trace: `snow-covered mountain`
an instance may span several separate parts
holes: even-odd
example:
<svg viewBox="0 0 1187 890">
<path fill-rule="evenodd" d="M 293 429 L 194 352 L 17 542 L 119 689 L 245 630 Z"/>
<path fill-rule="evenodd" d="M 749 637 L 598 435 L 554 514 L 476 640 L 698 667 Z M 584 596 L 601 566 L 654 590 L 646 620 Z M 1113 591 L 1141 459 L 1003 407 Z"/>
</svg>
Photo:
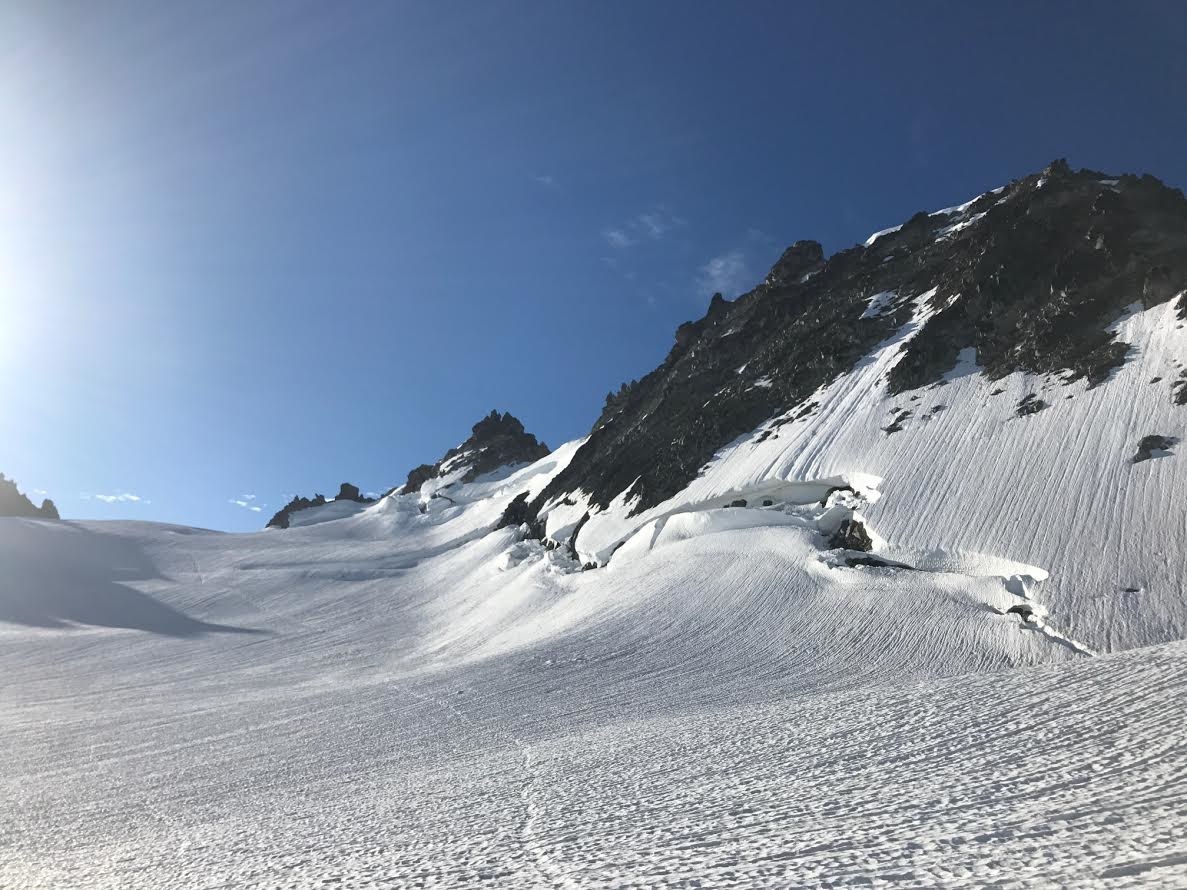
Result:
<svg viewBox="0 0 1187 890">
<path fill-rule="evenodd" d="M 510 415 L 491 414 L 455 449 L 374 503 L 344 485 L 340 499 L 290 509 L 283 527 L 241 536 L 144 523 L 62 523 L 0 518 L 0 665 L 6 769 L 0 775 L 0 887 L 282 887 L 1173 886 L 1187 884 L 1187 708 L 1187 611 L 1182 554 L 1187 515 L 1179 442 L 1187 431 L 1187 199 L 1149 177 L 1112 177 L 1059 164 L 952 209 L 917 216 L 827 260 L 813 242 L 793 244 L 758 288 L 683 327 L 661 367 L 612 396 L 589 436 L 549 452 Z"/>
</svg>

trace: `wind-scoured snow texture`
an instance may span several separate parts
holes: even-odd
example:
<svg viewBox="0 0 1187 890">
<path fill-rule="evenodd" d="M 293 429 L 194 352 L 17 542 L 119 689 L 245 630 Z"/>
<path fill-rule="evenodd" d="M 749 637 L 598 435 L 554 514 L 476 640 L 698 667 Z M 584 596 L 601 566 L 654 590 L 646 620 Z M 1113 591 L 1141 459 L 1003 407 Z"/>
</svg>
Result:
<svg viewBox="0 0 1187 890">
<path fill-rule="evenodd" d="M 534 503 L 549 536 L 561 542 L 588 511 L 576 545 L 580 558 L 604 565 L 635 531 L 661 518 L 739 498 L 752 503 L 770 484 L 836 484 L 862 476 L 881 477 L 884 497 L 865 512 L 873 529 L 901 553 L 957 553 L 963 561 L 1003 558 L 1041 567 L 1052 576 L 1034 594 L 1053 622 L 1094 651 L 1113 651 L 1187 636 L 1187 489 L 1180 457 L 1170 448 L 1151 461 L 1131 460 L 1149 435 L 1182 440 L 1187 424 L 1187 346 L 1182 317 L 1187 291 L 1187 199 L 1150 177 L 1109 178 L 1056 163 L 1045 171 L 952 208 L 916 218 L 799 276 L 782 271 L 734 303 L 715 300 L 704 319 L 681 327 L 673 351 L 658 369 L 616 397 L 586 443 Z"/>
<path fill-rule="evenodd" d="M 900 886 L 1160 886 L 1187 877 L 1179 840 L 1187 826 L 1187 740 L 1181 692 L 1187 677 L 1187 649 L 1179 643 L 1095 659 L 1006 611 L 1049 582 L 1034 565 L 933 556 L 923 570 L 840 566 L 820 531 L 839 506 L 877 507 L 871 477 L 810 504 L 804 485 L 765 488 L 778 507 L 716 507 L 670 516 L 649 546 L 623 547 L 606 570 L 581 572 L 568 556 L 492 526 L 513 496 L 538 492 L 581 444 L 574 443 L 506 478 L 453 485 L 454 503 L 394 495 L 351 517 L 277 534 L 229 535 L 141 523 L 50 523 L 0 519 L 5 599 L 28 603 L 59 587 L 107 604 L 138 595 L 176 623 L 138 627 L 75 612 L 54 628 L 8 617 L 0 625 L 0 746 L 0 886 L 18 888 L 415 887 Z"/>
<path fill-rule="evenodd" d="M 665 516 L 717 506 L 741 498 L 756 506 L 773 497 L 778 503 L 812 502 L 830 487 L 845 485 L 878 493 L 862 511 L 873 529 L 888 543 L 884 556 L 920 567 L 934 559 L 960 559 L 969 566 L 1000 558 L 1041 568 L 1051 575 L 1033 593 L 1056 625 L 1094 650 L 1109 651 L 1187 637 L 1187 562 L 1187 472 L 1176 453 L 1134 464 L 1133 453 L 1147 433 L 1187 439 L 1187 412 L 1168 396 L 1187 353 L 1187 337 L 1170 302 L 1144 311 L 1136 304 L 1112 330 L 1118 342 L 1128 344 L 1133 357 L 1100 387 L 1018 372 L 994 381 L 979 372 L 969 349 L 939 384 L 894 397 L 884 381 L 930 313 L 924 300 L 913 317 L 855 370 L 812 395 L 813 413 L 776 418 L 721 450 L 698 477 L 675 498 L 637 514 L 630 499 L 620 499 L 585 522 L 576 546 L 582 558 L 613 564 L 616 548 L 638 530 Z M 556 505 L 547 516 L 549 533 L 558 536 L 571 517 L 590 508 L 584 500 L 574 506 Z M 1051 404 L 1044 411 L 1018 416 L 1017 403 L 1035 392 Z M 901 429 L 889 434 L 886 427 L 901 416 Z"/>
</svg>

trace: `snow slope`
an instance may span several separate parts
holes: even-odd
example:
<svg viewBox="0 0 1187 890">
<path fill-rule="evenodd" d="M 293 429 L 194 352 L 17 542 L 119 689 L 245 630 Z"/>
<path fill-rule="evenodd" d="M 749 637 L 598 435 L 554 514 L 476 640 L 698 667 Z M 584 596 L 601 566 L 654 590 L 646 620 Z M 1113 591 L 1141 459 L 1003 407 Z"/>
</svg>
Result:
<svg viewBox="0 0 1187 890">
<path fill-rule="evenodd" d="M 1142 312 L 1136 305 L 1116 329 L 1134 356 L 1100 387 L 1019 373 L 997 381 L 985 378 L 967 353 L 942 384 L 893 397 L 886 390 L 885 377 L 929 314 L 926 294 L 916 299 L 916 316 L 856 369 L 814 395 L 815 410 L 778 417 L 723 449 L 688 488 L 666 503 L 633 516 L 629 499 L 618 499 L 608 511 L 594 511 L 576 545 L 584 558 L 606 563 L 622 541 L 658 518 L 740 498 L 754 500 L 781 486 L 850 484 L 876 496 L 863 511 L 872 528 L 889 544 L 886 556 L 914 565 L 955 560 L 974 566 L 1002 558 L 1043 569 L 1050 575 L 1034 592 L 1055 623 L 1097 651 L 1109 651 L 1187 638 L 1187 567 L 1180 555 L 1187 550 L 1187 477 L 1179 453 L 1133 464 L 1140 439 L 1152 433 L 1187 440 L 1187 409 L 1173 402 L 1171 388 L 1182 376 L 1187 334 L 1173 301 Z M 547 530 L 560 541 L 588 505 L 581 502 L 551 505 Z M 1049 405 L 1043 410 L 1019 417 L 1018 405 L 1032 393 Z M 900 431 L 886 432 L 905 410 Z M 809 500 L 821 489 L 807 488 Z"/>
<path fill-rule="evenodd" d="M 289 530 L 237 536 L 156 524 L 1 521 L 0 714 L 5 768 L 0 774 L 0 886 L 7 888 L 214 887 L 1161 886 L 1187 880 L 1181 837 L 1187 825 L 1187 740 L 1180 694 L 1187 676 L 1187 644 L 1175 643 L 1092 658 L 1046 623 L 1025 625 L 1004 610 L 1049 583 L 1035 565 L 934 555 L 926 571 L 844 565 L 824 533 L 861 492 L 805 504 L 812 487 L 767 485 L 771 508 L 712 507 L 674 515 L 618 552 L 605 570 L 582 572 L 568 555 L 493 526 L 512 496 L 541 489 L 579 442 L 533 465 L 470 484 L 390 497 L 349 517 Z"/>
</svg>

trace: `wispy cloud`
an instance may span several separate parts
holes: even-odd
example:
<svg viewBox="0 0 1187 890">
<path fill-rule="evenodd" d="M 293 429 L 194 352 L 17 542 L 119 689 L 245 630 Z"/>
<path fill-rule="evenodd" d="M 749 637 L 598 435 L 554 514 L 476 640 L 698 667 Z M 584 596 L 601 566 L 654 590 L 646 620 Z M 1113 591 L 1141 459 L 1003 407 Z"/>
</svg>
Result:
<svg viewBox="0 0 1187 890">
<path fill-rule="evenodd" d="M 533 181 L 547 188 L 558 188 L 559 184 L 554 176 L 547 174 L 534 174 L 530 177 Z"/>
<path fill-rule="evenodd" d="M 627 232 L 619 228 L 612 228 L 604 231 L 603 235 L 608 244 L 612 247 L 620 249 L 632 246 L 637 243 L 637 239 L 628 234 Z"/>
<path fill-rule="evenodd" d="M 229 499 L 229 503 L 237 506 L 257 513 L 262 511 L 263 507 L 252 503 L 258 497 L 254 494 L 242 494 L 235 498 Z"/>
<path fill-rule="evenodd" d="M 618 225 L 603 229 L 602 236 L 610 246 L 617 249 L 627 248 L 645 241 L 658 241 L 663 239 L 674 230 L 687 226 L 687 220 L 660 206 L 640 213 Z"/>
<path fill-rule="evenodd" d="M 82 493 L 78 496 L 83 500 L 98 500 L 108 504 L 123 503 L 129 503 L 150 504 L 151 501 L 134 494 L 125 492 L 119 492 L 115 494 L 98 494 Z"/>
<path fill-rule="evenodd" d="M 749 262 L 744 251 L 736 249 L 711 259 L 697 271 L 697 289 L 704 295 L 715 293 L 731 296 L 745 290 L 753 278 L 751 272 Z"/>
</svg>

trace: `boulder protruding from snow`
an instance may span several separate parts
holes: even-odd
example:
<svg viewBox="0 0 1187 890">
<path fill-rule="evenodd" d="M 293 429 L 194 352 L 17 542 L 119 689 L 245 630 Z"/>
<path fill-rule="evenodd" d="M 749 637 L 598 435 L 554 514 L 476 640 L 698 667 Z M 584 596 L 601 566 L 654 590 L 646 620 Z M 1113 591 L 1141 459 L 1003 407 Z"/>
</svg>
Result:
<svg viewBox="0 0 1187 890">
<path fill-rule="evenodd" d="M 1134 464 L 1154 458 L 1167 456 L 1171 453 L 1170 449 L 1179 442 L 1176 437 L 1158 435 L 1148 435 L 1139 440 L 1137 453 L 1131 459 Z"/>
<path fill-rule="evenodd" d="M 11 516 L 28 518 L 51 519 L 55 520 L 60 518 L 59 514 L 53 501 L 49 499 L 44 499 L 41 506 L 37 507 L 27 496 L 20 492 L 15 482 L 7 478 L 4 474 L 0 472 L 0 516 Z"/>
<path fill-rule="evenodd" d="M 842 521 L 836 532 L 829 538 L 829 546 L 834 549 L 868 552 L 873 551 L 873 540 L 862 522 L 857 519 L 851 518 Z"/>
<path fill-rule="evenodd" d="M 1030 624 L 1034 619 L 1034 611 L 1033 607 L 1027 604 L 1018 604 L 1010 607 L 1005 614 L 1015 614 L 1019 615 L 1020 619 L 1023 624 Z"/>
</svg>

